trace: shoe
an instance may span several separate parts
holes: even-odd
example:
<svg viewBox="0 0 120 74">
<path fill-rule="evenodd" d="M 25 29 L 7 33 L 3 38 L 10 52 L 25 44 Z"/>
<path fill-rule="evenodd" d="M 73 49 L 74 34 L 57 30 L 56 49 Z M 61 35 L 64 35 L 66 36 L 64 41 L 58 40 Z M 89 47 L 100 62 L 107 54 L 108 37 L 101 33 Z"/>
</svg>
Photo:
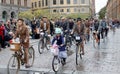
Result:
<svg viewBox="0 0 120 74">
<path fill-rule="evenodd" d="M 28 65 L 25 65 L 26 68 L 30 68 L 32 66 Z"/>
</svg>

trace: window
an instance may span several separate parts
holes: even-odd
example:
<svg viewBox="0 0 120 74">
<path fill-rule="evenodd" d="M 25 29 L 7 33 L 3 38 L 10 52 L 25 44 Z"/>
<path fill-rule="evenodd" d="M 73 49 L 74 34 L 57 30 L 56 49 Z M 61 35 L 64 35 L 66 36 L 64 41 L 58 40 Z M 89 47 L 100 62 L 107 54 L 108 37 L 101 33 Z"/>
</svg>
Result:
<svg viewBox="0 0 120 74">
<path fill-rule="evenodd" d="M 70 9 L 67 9 L 67 12 L 70 12 Z"/>
<path fill-rule="evenodd" d="M 46 0 L 46 6 L 48 6 L 48 0 Z"/>
<path fill-rule="evenodd" d="M 85 4 L 85 0 L 81 0 L 81 3 L 84 4 Z"/>
<path fill-rule="evenodd" d="M 64 12 L 64 9 L 61 9 L 60 12 Z"/>
<path fill-rule="evenodd" d="M 74 12 L 77 12 L 77 10 L 78 9 L 74 8 Z"/>
<path fill-rule="evenodd" d="M 32 8 L 34 8 L 34 3 L 32 3 Z"/>
<path fill-rule="evenodd" d="M 24 0 L 24 6 L 27 6 L 27 0 Z"/>
<path fill-rule="evenodd" d="M 70 4 L 70 0 L 67 0 L 67 4 Z"/>
<path fill-rule="evenodd" d="M 21 0 L 17 0 L 19 6 L 21 6 Z"/>
<path fill-rule="evenodd" d="M 14 4 L 14 0 L 10 0 L 10 4 Z"/>
<path fill-rule="evenodd" d="M 37 7 L 37 2 L 35 2 L 35 7 Z"/>
<path fill-rule="evenodd" d="M 6 0 L 1 0 L 1 3 L 6 3 Z"/>
<path fill-rule="evenodd" d="M 60 4 L 64 4 L 64 0 L 60 0 Z"/>
<path fill-rule="evenodd" d="M 42 6 L 44 6 L 44 0 L 42 0 Z"/>
<path fill-rule="evenodd" d="M 39 1 L 39 7 L 41 7 L 41 1 Z"/>
<path fill-rule="evenodd" d="M 85 10 L 83 7 L 81 11 L 84 12 Z"/>
<path fill-rule="evenodd" d="M 54 8 L 53 12 L 57 12 L 56 8 L 55 10 Z"/>
<path fill-rule="evenodd" d="M 53 0 L 53 5 L 56 5 L 56 0 Z"/>
<path fill-rule="evenodd" d="M 76 4 L 77 4 L 77 0 L 73 0 L 73 3 Z"/>
</svg>

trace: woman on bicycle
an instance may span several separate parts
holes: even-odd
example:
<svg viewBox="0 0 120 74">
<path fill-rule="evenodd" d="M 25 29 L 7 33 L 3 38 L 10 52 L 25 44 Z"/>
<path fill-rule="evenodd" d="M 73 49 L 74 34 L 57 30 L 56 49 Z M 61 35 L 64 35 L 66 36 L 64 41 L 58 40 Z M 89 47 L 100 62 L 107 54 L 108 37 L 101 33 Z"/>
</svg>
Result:
<svg viewBox="0 0 120 74">
<path fill-rule="evenodd" d="M 59 46 L 59 57 L 62 58 L 64 66 L 66 63 L 67 54 L 64 43 L 64 38 L 61 34 L 62 32 L 60 28 L 56 28 L 55 30 L 55 34 L 56 34 L 52 41 L 52 46 L 56 40 L 56 44 Z"/>
<path fill-rule="evenodd" d="M 25 51 L 24 57 L 25 67 L 28 68 L 30 67 L 28 59 L 29 59 L 28 55 L 29 41 L 29 34 L 27 26 L 25 24 L 23 19 L 18 19 L 17 22 L 17 27 L 15 35 L 15 39 L 16 38 L 18 37 L 20 40 L 20 42 L 23 47 Z"/>
</svg>

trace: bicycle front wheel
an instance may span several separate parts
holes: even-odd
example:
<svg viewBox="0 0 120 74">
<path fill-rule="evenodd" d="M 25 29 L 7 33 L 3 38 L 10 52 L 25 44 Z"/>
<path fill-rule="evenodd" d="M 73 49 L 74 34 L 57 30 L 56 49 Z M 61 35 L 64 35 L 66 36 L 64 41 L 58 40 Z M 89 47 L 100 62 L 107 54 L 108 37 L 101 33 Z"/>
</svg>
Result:
<svg viewBox="0 0 120 74">
<path fill-rule="evenodd" d="M 76 48 L 76 65 L 78 65 L 78 56 L 79 58 L 78 54 L 79 44 Z"/>
<path fill-rule="evenodd" d="M 34 61 L 35 57 L 35 52 L 33 47 L 30 47 L 29 50 L 29 62 L 30 66 L 33 66 Z"/>
<path fill-rule="evenodd" d="M 52 68 L 54 72 L 58 72 L 60 64 L 60 61 L 58 57 L 56 56 L 54 56 L 52 63 Z"/>
<path fill-rule="evenodd" d="M 40 39 L 39 43 L 38 44 L 38 50 L 40 54 L 42 54 L 44 49 L 44 43 L 43 39 Z"/>
<path fill-rule="evenodd" d="M 19 58 L 18 58 L 13 55 L 9 60 L 7 67 L 7 73 L 10 74 L 18 74 L 20 67 L 20 62 Z"/>
</svg>

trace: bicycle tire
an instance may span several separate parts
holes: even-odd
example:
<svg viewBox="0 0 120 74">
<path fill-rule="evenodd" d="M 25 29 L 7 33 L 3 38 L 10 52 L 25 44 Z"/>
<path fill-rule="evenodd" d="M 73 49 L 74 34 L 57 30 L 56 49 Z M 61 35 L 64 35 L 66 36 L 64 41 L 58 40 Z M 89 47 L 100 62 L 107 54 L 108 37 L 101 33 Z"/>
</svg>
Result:
<svg viewBox="0 0 120 74">
<path fill-rule="evenodd" d="M 52 68 L 54 72 L 58 72 L 60 63 L 60 61 L 58 57 L 59 56 L 54 56 L 52 62 Z M 55 59 L 58 63 L 57 64 L 57 68 L 55 68 L 54 64 L 55 66 Z"/>
<path fill-rule="evenodd" d="M 14 55 L 10 57 L 7 67 L 7 74 L 13 74 L 18 74 L 18 73 L 20 69 L 20 59 L 17 57 L 15 57 Z M 13 65 L 13 64 L 12 62 L 12 67 L 18 66 L 16 67 L 17 68 L 13 70 L 16 70 L 15 73 L 11 72 L 13 73 L 11 73 L 10 68 L 10 64 L 12 61 L 12 59 L 14 63 L 15 60 L 16 59 L 17 65 Z"/>
<path fill-rule="evenodd" d="M 45 38 L 45 46 L 47 50 L 50 50 L 50 44 L 46 43 L 48 42 Z"/>
<path fill-rule="evenodd" d="M 42 39 L 41 38 L 38 44 L 38 48 L 39 54 L 42 54 L 44 49 L 44 45 L 43 48 L 42 50 L 41 48 L 43 44 L 41 43 L 44 43 Z"/>
<path fill-rule="evenodd" d="M 76 49 L 76 65 L 78 65 L 78 50 L 79 46 L 77 46 Z"/>
<path fill-rule="evenodd" d="M 80 45 L 80 59 L 82 59 L 82 55 L 81 50 L 82 52 L 82 47 Z"/>
<path fill-rule="evenodd" d="M 29 50 L 29 60 L 30 66 L 33 66 L 34 61 L 35 57 L 35 51 L 33 47 L 30 47 Z M 30 64 L 30 60 L 32 58 L 31 62 Z"/>
</svg>

